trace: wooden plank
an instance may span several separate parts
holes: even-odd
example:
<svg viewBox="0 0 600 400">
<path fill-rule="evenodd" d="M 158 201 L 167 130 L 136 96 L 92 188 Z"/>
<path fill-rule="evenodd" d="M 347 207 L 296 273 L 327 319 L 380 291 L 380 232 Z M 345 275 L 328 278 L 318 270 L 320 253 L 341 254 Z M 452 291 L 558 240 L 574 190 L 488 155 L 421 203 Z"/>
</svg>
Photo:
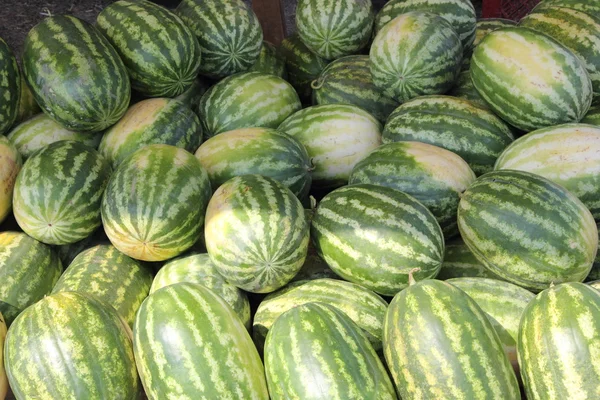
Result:
<svg viewBox="0 0 600 400">
<path fill-rule="evenodd" d="M 280 0 L 252 0 L 252 7 L 259 20 L 263 29 L 264 35 L 264 39 L 278 46 L 285 37 L 285 32 L 283 8 Z"/>
<path fill-rule="evenodd" d="M 482 9 L 482 18 L 498 18 L 502 17 L 502 0 L 483 0 Z"/>
</svg>

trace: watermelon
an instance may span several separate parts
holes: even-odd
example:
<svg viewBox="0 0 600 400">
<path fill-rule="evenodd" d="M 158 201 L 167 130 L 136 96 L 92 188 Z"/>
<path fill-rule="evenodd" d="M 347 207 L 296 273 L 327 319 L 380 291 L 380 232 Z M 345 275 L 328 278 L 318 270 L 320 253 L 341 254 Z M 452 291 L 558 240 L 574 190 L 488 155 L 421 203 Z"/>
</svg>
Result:
<svg viewBox="0 0 600 400">
<path fill-rule="evenodd" d="M 487 35 L 475 49 L 471 63 L 471 76 L 475 87 L 493 111 L 510 124 L 527 132 L 544 127 L 581 120 L 588 110 L 592 100 L 592 83 L 583 63 L 568 49 L 548 36 L 524 27 L 510 27 L 497 30 Z"/>
<path fill-rule="evenodd" d="M 208 253 L 217 270 L 227 281 L 244 290 L 256 293 L 266 293 L 271 292 L 287 284 L 301 268 L 306 258 L 309 235 L 309 226 L 302 204 L 287 187 L 274 179 L 257 175 L 244 175 L 230 179 L 217 189 L 210 201 L 206 213 L 205 237 Z"/>
<path fill-rule="evenodd" d="M 243 128 L 259 127 L 270 128 L 277 128 L 288 116 L 301 109 L 301 104 L 297 94 L 291 85 L 281 78 L 273 75 L 256 72 L 248 72 L 227 77 L 209 89 L 203 96 L 199 105 L 199 113 L 206 137 L 209 138 L 223 132 Z"/>
<path fill-rule="evenodd" d="M 14 187 L 13 208 L 15 217 L 19 225 L 27 234 L 40 241 L 48 244 L 59 245 L 74 243 L 90 235 L 101 224 L 100 211 L 102 196 L 111 173 L 110 165 L 97 151 L 77 141 L 63 140 L 51 144 L 34 153 L 25 163 L 18 176 Z"/>
<path fill-rule="evenodd" d="M 528 399 L 534 400 L 561 399 L 591 399 L 600 397 L 600 374 L 596 357 L 600 344 L 600 293 L 589 286 L 579 283 L 564 283 L 549 288 L 538 295 L 526 308 L 521 321 L 518 339 L 518 353 L 525 390 Z"/>
<path fill-rule="evenodd" d="M 400 15 L 413 11 L 427 12 L 441 16 L 453 26 L 460 38 L 464 49 L 469 49 L 475 39 L 476 31 L 476 14 L 474 6 L 470 0 L 389 0 L 376 16 L 375 25 L 375 31 L 378 32 L 387 24 Z"/>
<path fill-rule="evenodd" d="M 383 124 L 389 115 L 399 104 L 394 100 L 386 96 L 374 85 L 369 66 L 369 57 L 365 55 L 356 55 L 341 58 L 330 63 L 312 84 L 313 92 L 313 102 L 320 105 L 327 104 L 348 104 L 357 106 L 369 112 Z"/>
<path fill-rule="evenodd" d="M 473 277 L 500 279 L 485 267 L 472 253 L 462 239 L 458 238 L 450 242 L 446 243 L 444 257 L 442 267 L 436 279 L 441 280 L 445 280 L 454 278 Z"/>
<path fill-rule="evenodd" d="M 375 16 L 371 0 L 299 0 L 295 16 L 296 27 L 300 38 L 311 51 L 326 60 L 331 60 L 357 53 L 367 45 L 371 36 Z"/>
<path fill-rule="evenodd" d="M 200 45 L 201 53 L 201 60 L 200 73 L 213 78 L 220 78 L 247 70 L 253 66 L 259 57 L 263 41 L 263 33 L 258 19 L 250 7 L 241 0 L 183 0 L 175 10 L 176 14 L 189 26 L 196 36 Z"/>
<path fill-rule="evenodd" d="M 332 104 L 313 106 L 294 113 L 279 126 L 278 130 L 292 136 L 304 145 L 314 165 L 313 178 L 313 185 L 322 188 L 334 188 L 346 184 L 352 170 L 356 163 L 362 159 L 381 144 L 381 124 L 369 113 L 355 106 L 349 105 Z"/>
<path fill-rule="evenodd" d="M 566 124 L 558 126 L 537 130 L 518 139 L 501 154 L 496 163 L 495 169 L 500 170 L 508 169 L 526 171 L 540 175 L 566 188 L 579 198 L 591 212 L 596 219 L 600 219 L 600 127 L 582 124 Z"/>
<path fill-rule="evenodd" d="M 0 37 L 0 89 L 2 96 L 0 100 L 0 136 L 8 131 L 18 117 L 21 88 L 21 80 L 20 73 L 16 59 L 6 42 Z"/>
<path fill-rule="evenodd" d="M 517 380 L 510 363 L 503 350 L 502 343 L 484 311 L 464 292 L 451 284 L 436 280 L 424 280 L 413 284 L 395 296 L 388 309 L 384 324 L 384 353 L 398 392 L 403 399 L 515 399 L 521 399 Z"/>
<path fill-rule="evenodd" d="M 447 96 L 429 96 L 415 99 L 402 105 L 390 115 L 383 131 L 383 143 L 402 141 L 416 141 L 428 143 L 456 153 L 466 161 L 477 175 L 491 171 L 497 158 L 501 153 L 514 139 L 512 132 L 506 124 L 492 113 L 474 105 L 468 101 Z"/>
<path fill-rule="evenodd" d="M 248 70 L 275 75 L 281 78 L 285 79 L 287 75 L 285 67 L 285 60 L 279 49 L 269 42 L 265 40 L 263 42 L 261 50 L 258 58 L 254 65 Z"/>
<path fill-rule="evenodd" d="M 493 272 L 506 280 L 533 291 L 543 290 L 551 284 L 569 281 L 583 281 L 590 271 L 598 246 L 598 230 L 591 214 L 582 202 L 564 188 L 540 176 L 527 172 L 511 170 L 502 170 L 489 173 L 481 177 L 462 194 L 458 211 L 458 223 L 462 238 L 480 262 Z"/>
<path fill-rule="evenodd" d="M 376 149 L 354 167 L 349 180 L 349 185 L 363 183 L 391 187 L 412 196 L 428 208 L 436 218 L 446 238 L 452 237 L 458 233 L 456 217 L 460 196 L 475 179 L 475 174 L 464 160 L 456 154 L 442 148 L 419 142 L 396 142 L 383 145 Z"/>
<path fill-rule="evenodd" d="M 596 125 L 600 125 L 600 105 L 592 105 L 589 110 L 588 112 L 582 120 L 581 123 Z"/>
<path fill-rule="evenodd" d="M 172 99 L 162 98 L 155 98 L 141 101 L 130 107 L 122 119 L 105 133 L 99 146 L 99 151 L 115 168 L 134 152 L 142 147 L 152 144 L 167 144 L 182 148 L 192 153 L 199 147 L 202 140 L 202 130 L 198 116 L 183 102 Z"/>
<path fill-rule="evenodd" d="M 480 108 L 489 109 L 488 105 L 475 88 L 472 81 L 470 71 L 468 70 L 463 70 L 459 75 L 452 89 L 448 93 L 448 95 L 470 101 L 472 105 L 480 107 Z"/>
<path fill-rule="evenodd" d="M 130 85 L 128 73 L 118 54 L 103 35 L 95 28 L 86 22 L 69 15 L 48 17 L 31 29 L 25 39 L 23 55 L 23 71 L 35 99 L 44 112 L 69 130 L 97 132 L 103 130 L 118 121 L 126 111 L 130 100 Z"/>
<path fill-rule="evenodd" d="M 262 362 L 246 329 L 235 313 L 222 298 L 204 286 L 191 283 L 178 283 L 157 290 L 144 301 L 139 309 L 134 327 L 134 353 L 141 379 L 149 399 L 217 399 L 234 398 L 256 400 L 269 400 Z"/>
<path fill-rule="evenodd" d="M 204 80 L 198 77 L 193 82 L 189 89 L 184 92 L 175 98 L 175 99 L 180 101 L 184 103 L 191 109 L 195 112 L 197 112 L 200 101 L 205 92 L 209 89 L 210 85 Z"/>
<path fill-rule="evenodd" d="M 163 261 L 181 254 L 190 247 L 199 239 L 204 219 L 205 210 L 211 195 L 210 181 L 207 173 L 195 157 L 183 149 L 169 145 L 153 144 L 136 151 L 122 163 L 112 176 L 102 200 L 102 220 L 105 231 L 112 244 L 120 251 L 132 258 L 144 261 Z"/>
<path fill-rule="evenodd" d="M 66 292 L 48 296 L 26 310 L 14 321 L 7 335 L 5 345 L 5 364 L 10 386 L 17 399 L 134 399 L 141 395 L 141 387 L 136 368 L 129 329 L 110 305 L 80 293 Z"/>
<path fill-rule="evenodd" d="M 153 277 L 149 270 L 138 261 L 130 258 L 120 252 L 113 245 L 98 245 L 82 252 L 73 260 L 54 287 L 52 293 L 73 291 L 92 296 L 114 307 L 122 318 L 132 327 L 136 313 L 143 300 L 148 296 Z"/>
<path fill-rule="evenodd" d="M 17 315 L 23 310 L 49 294 L 63 271 L 62 265 L 57 255 L 53 249 L 23 233 L 6 231 L 8 232 L 0 232 L 0 282 L 4 283 L 0 287 L 0 312 L 9 326 Z"/>
<path fill-rule="evenodd" d="M 368 184 L 356 184 L 338 189 L 325 196 L 319 204 L 312 221 L 311 236 L 319 253 L 335 273 L 347 280 L 361 285 L 382 295 L 393 296 L 408 285 L 408 272 L 415 268 L 421 268 L 415 275 L 420 278 L 435 277 L 441 268 L 444 251 L 444 240 L 441 228 L 429 210 L 414 198 L 396 189 Z"/>
<path fill-rule="evenodd" d="M 29 119 L 35 115 L 42 112 L 41 110 L 28 86 L 24 76 L 21 72 L 20 77 L 20 90 L 19 107 L 15 123 L 19 123 Z"/>
<path fill-rule="evenodd" d="M 469 70 L 472 53 L 473 49 L 477 46 L 486 35 L 498 29 L 511 26 L 515 26 L 516 22 L 511 20 L 500 18 L 485 18 L 477 21 L 476 25 L 475 38 L 471 47 L 465 48 L 465 52 L 462 65 L 463 70 Z"/>
<path fill-rule="evenodd" d="M 29 158 L 32 154 L 44 147 L 55 142 L 63 140 L 72 140 L 80 142 L 92 148 L 97 148 L 103 136 L 103 132 L 95 133 L 82 133 L 69 130 L 56 122 L 47 115 L 42 113 L 35 116 L 21 123 L 12 129 L 7 135 L 9 139 L 25 159 Z"/>
<path fill-rule="evenodd" d="M 7 327 L 1 312 L 0 313 L 0 399 L 5 399 L 8 391 L 8 382 L 4 366 L 3 354 L 4 352 L 4 344 L 7 331 Z"/>
<path fill-rule="evenodd" d="M 444 93 L 451 89 L 460 71 L 463 49 L 460 39 L 450 23 L 438 15 L 422 12 L 408 12 L 397 17 L 381 29 L 374 40 L 369 53 L 370 61 L 370 68 L 374 84 L 381 90 L 383 94 L 402 103 L 419 96 Z"/>
<path fill-rule="evenodd" d="M 150 290 L 151 294 L 166 286 L 184 282 L 199 284 L 206 287 L 222 298 L 232 309 L 237 315 L 247 329 L 251 328 L 250 322 L 251 318 L 249 301 L 247 296 L 244 292 L 228 282 L 220 275 L 207 254 L 203 254 L 192 252 L 167 262 L 158 272 L 152 283 Z"/>
<path fill-rule="evenodd" d="M 546 8 L 551 7 L 563 7 L 581 11 L 585 12 L 594 17 L 600 18 L 600 2 L 597 0 L 542 0 L 538 5 L 533 11 L 534 12 L 542 11 Z"/>
<path fill-rule="evenodd" d="M 0 135 L 0 165 L 0 223 L 5 219 L 12 210 L 13 196 L 13 191 L 16 179 L 22 166 L 22 158 L 16 147 L 5 137 Z"/>
</svg>

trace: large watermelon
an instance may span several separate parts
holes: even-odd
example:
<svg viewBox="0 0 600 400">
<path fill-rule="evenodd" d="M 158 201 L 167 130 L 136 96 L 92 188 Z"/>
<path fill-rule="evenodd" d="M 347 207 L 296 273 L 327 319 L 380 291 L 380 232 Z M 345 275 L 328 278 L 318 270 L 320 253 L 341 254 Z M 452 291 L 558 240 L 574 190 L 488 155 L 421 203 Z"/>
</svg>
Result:
<svg viewBox="0 0 600 400">
<path fill-rule="evenodd" d="M 8 382 L 4 366 L 4 359 L 3 355 L 4 351 L 4 344 L 7 331 L 7 327 L 1 312 L 0 313 L 0 399 L 5 399 L 6 395 L 8 391 Z"/>
<path fill-rule="evenodd" d="M 113 174 L 108 185 L 102 201 L 102 220 L 107 236 L 116 248 L 130 257 L 145 261 L 161 261 L 177 256 L 192 246 L 200 237 L 206 206 L 211 195 L 210 181 L 207 173 L 195 157 L 184 149 L 168 145 L 154 144 L 142 148 L 126 159 Z"/>
<path fill-rule="evenodd" d="M 17 116 L 15 123 L 19 123 L 24 121 L 28 119 L 41 112 L 41 110 L 28 86 L 25 78 L 22 72 L 20 75 L 20 88 L 19 108 Z"/>
<path fill-rule="evenodd" d="M 600 2 L 597 0 L 542 0 L 534 10 L 534 12 L 543 11 L 545 8 L 558 6 L 582 11 L 588 13 L 588 14 L 597 18 L 600 18 Z"/>
<path fill-rule="evenodd" d="M 209 89 L 203 96 L 199 105 L 199 113 L 206 137 L 209 138 L 223 132 L 243 128 L 259 127 L 270 128 L 277 128 L 288 116 L 301 109 L 301 104 L 298 96 L 293 87 L 283 79 L 273 75 L 256 72 L 248 72 L 227 77 Z"/>
<path fill-rule="evenodd" d="M 346 184 L 353 168 L 358 162 L 381 144 L 381 125 L 371 114 L 355 106 L 336 104 L 313 106 L 299 111 L 292 115 L 279 126 L 278 130 L 288 134 L 304 145 L 314 165 L 313 178 L 314 185 L 323 188 L 337 187 Z"/>
<path fill-rule="evenodd" d="M 201 50 L 201 60 L 200 73 L 215 78 L 221 78 L 233 74 L 245 71 L 252 67 L 258 58 L 261 50 L 263 39 L 263 33 L 258 19 L 250 7 L 241 0 L 183 0 L 175 11 L 197 36 Z"/>
<path fill-rule="evenodd" d="M 272 400 L 299 399 L 332 400 L 362 399 L 393 400 L 397 398 L 394 388 L 385 368 L 374 349 L 360 329 L 348 316 L 334 306 L 320 302 L 312 302 L 307 304 L 300 305 L 284 313 L 276 320 L 268 334 L 265 345 L 265 369 L 270 396 Z"/>
<path fill-rule="evenodd" d="M 220 274 L 231 283 L 247 291 L 259 293 L 271 292 L 287 284 L 301 268 L 306 257 L 309 238 L 309 226 L 302 204 L 287 187 L 274 179 L 257 175 L 243 175 L 227 181 L 216 190 L 209 203 L 206 214 L 205 237 L 208 253 Z"/>
<path fill-rule="evenodd" d="M 5 364 L 10 385 L 17 399 L 136 399 L 140 395 L 141 387 L 132 350 L 131 331 L 111 306 L 80 293 L 66 292 L 51 295 L 25 310 L 13 323 L 6 338 L 5 349 Z"/>
<path fill-rule="evenodd" d="M 499 278 L 485 267 L 473 254 L 463 240 L 459 238 L 445 244 L 445 252 L 442 267 L 436 279 L 441 280 L 445 280 L 453 278 L 471 277 L 490 278 L 498 279 Z"/>
<path fill-rule="evenodd" d="M 102 196 L 111 173 L 110 165 L 97 151 L 77 141 L 64 140 L 50 144 L 32 155 L 25 163 L 17 178 L 14 189 L 13 208 L 15 217 L 19 225 L 27 234 L 44 243 L 56 245 L 71 244 L 88 236 L 101 225 L 100 210 Z"/>
<path fill-rule="evenodd" d="M 22 166 L 22 158 L 16 147 L 5 137 L 0 134 L 0 219 L 0 223 L 5 219 L 12 209 L 13 197 L 13 190 L 17 176 Z"/>
<path fill-rule="evenodd" d="M 444 238 L 440 227 L 435 218 L 427 208 L 412 197 L 398 190 L 387 187 L 368 184 L 358 184 L 338 189 L 325 196 L 318 206 L 312 221 L 312 238 L 319 253 L 334 271 L 346 280 L 362 285 L 380 294 L 392 296 L 408 285 L 408 273 L 415 268 L 421 268 L 415 275 L 420 278 L 435 277 L 441 268 L 444 250 Z"/>
<path fill-rule="evenodd" d="M 493 111 L 509 123 L 522 130 L 529 131 L 557 124 L 578 121 L 585 115 L 591 104 L 593 91 L 591 80 L 582 62 L 569 50 L 548 36 L 527 28 L 519 27 L 510 27 L 497 30 L 487 35 L 475 49 L 471 63 L 471 76 L 475 87 Z"/>
<path fill-rule="evenodd" d="M 104 36 L 95 28 L 86 22 L 69 15 L 48 17 L 31 29 L 24 42 L 23 62 L 24 74 L 37 102 L 47 114 L 66 128 L 76 131 L 100 131 L 116 123 L 126 111 L 130 100 L 130 83 L 126 68 L 117 53 Z"/>
<path fill-rule="evenodd" d="M 275 75 L 284 79 L 287 79 L 287 73 L 285 67 L 285 60 L 278 48 L 268 41 L 263 41 L 261 51 L 257 60 L 253 66 L 247 71 L 253 71 Z"/>
<path fill-rule="evenodd" d="M 451 88 L 460 71 L 463 49 L 460 39 L 450 23 L 438 15 L 421 12 L 409 12 L 396 18 L 382 28 L 374 39 L 369 55 L 371 63 L 370 68 L 374 84 L 387 96 L 401 102 L 405 102 L 419 96 L 444 93 Z"/>
<path fill-rule="evenodd" d="M 22 83 L 18 66 L 16 59 L 9 47 L 4 40 L 0 37 L 0 90 L 2 94 L 0 98 L 0 136 L 8 131 L 18 117 L 19 105 Z"/>
<path fill-rule="evenodd" d="M 198 284 L 178 283 L 163 288 L 153 293 L 141 304 L 134 327 L 134 352 L 141 379 L 146 393 L 151 400 L 168 399 L 234 399 L 269 400 L 262 362 L 252 341 L 242 322 L 224 300 L 212 291 Z"/>
<path fill-rule="evenodd" d="M 457 154 L 463 158 L 477 175 L 491 171 L 497 158 L 501 153 L 514 139 L 512 132 L 506 124 L 492 113 L 474 105 L 468 101 L 447 96 L 429 96 L 415 99 L 402 105 L 390 115 L 383 131 L 383 143 L 402 141 L 417 141 L 427 143 L 444 148 Z"/>
<path fill-rule="evenodd" d="M 551 284 L 569 281 L 583 281 L 591 269 L 598 247 L 598 230 L 590 212 L 575 196 L 562 187 L 540 176 L 531 173 L 511 170 L 503 170 L 489 173 L 479 178 L 461 197 L 458 212 L 458 223 L 462 238 L 477 258 L 490 270 L 504 279 L 535 291 L 543 290 Z"/>
<path fill-rule="evenodd" d="M 516 377 L 498 336 L 483 310 L 464 292 L 451 284 L 436 280 L 425 280 L 412 285 L 395 296 L 387 311 L 384 328 L 384 354 L 399 393 L 403 399 L 458 399 L 481 400 L 497 399 L 516 400 L 521 398 Z"/>
<path fill-rule="evenodd" d="M 521 321 L 518 342 L 518 354 L 525 391 L 529 400 L 593 399 L 600 398 L 600 373 L 597 355 L 600 348 L 600 293 L 591 287 L 580 283 L 566 283 L 551 287 L 538 295 L 525 310 Z"/>
</svg>

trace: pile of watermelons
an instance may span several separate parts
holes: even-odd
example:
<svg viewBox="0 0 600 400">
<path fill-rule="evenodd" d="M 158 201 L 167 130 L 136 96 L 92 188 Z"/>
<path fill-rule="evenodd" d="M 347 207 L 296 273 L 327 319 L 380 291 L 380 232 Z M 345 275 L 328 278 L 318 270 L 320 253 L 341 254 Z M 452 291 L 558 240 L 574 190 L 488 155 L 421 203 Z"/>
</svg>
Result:
<svg viewBox="0 0 600 400">
<path fill-rule="evenodd" d="M 600 99 L 600 0 L 544 0 L 519 23 L 500 19 L 478 21 L 470 0 L 391 0 L 376 14 L 370 0 L 299 0 L 296 14 L 297 32 L 278 47 L 266 42 L 256 15 L 242 0 L 185 0 L 173 11 L 150 2 L 120 0 L 103 9 L 93 26 L 72 16 L 49 16 L 28 32 L 19 66 L 9 47 L 0 41 L 0 222 L 0 400 L 9 389 L 17 399 L 244 399 L 492 399 L 589 400 L 600 398 L 600 297 L 597 224 L 600 219 L 600 108 L 592 105 Z"/>
</svg>

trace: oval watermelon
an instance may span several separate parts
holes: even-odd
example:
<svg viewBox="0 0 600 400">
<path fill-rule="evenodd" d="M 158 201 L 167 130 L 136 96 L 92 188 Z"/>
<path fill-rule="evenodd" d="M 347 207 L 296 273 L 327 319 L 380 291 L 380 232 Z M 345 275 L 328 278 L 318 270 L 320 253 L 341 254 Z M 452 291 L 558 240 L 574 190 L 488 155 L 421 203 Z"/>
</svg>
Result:
<svg viewBox="0 0 600 400">
<path fill-rule="evenodd" d="M 3 78 L 0 82 L 0 90 L 2 93 L 0 100 L 0 136 L 8 131 L 18 117 L 22 82 L 18 65 L 15 57 L 6 42 L 0 37 L 0 74 Z"/>
<path fill-rule="evenodd" d="M 13 194 L 16 179 L 22 167 L 22 158 L 16 147 L 5 137 L 0 134 L 0 160 L 3 160 L 0 164 L 0 223 L 5 219 L 12 210 Z"/>
<path fill-rule="evenodd" d="M 534 8 L 533 12 L 543 11 L 546 7 L 554 7 L 556 6 L 568 8 L 585 12 L 594 17 L 600 18 L 600 3 L 596 0 L 580 1 L 582 0 L 543 0 Z"/>
</svg>

